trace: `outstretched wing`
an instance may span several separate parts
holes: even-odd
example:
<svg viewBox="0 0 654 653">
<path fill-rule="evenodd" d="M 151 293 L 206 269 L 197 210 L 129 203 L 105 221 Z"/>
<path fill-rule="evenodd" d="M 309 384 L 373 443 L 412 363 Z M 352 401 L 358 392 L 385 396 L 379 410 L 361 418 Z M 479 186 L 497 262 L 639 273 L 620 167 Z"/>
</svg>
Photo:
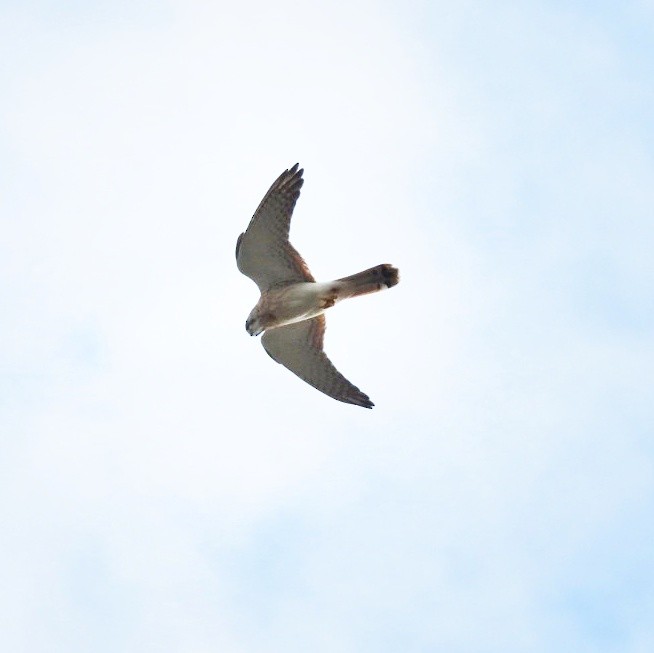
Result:
<svg viewBox="0 0 654 653">
<path fill-rule="evenodd" d="M 368 408 L 374 405 L 366 395 L 344 377 L 334 366 L 323 351 L 323 343 L 325 328 L 325 319 L 322 314 L 314 318 L 264 331 L 262 338 L 262 344 L 270 356 L 277 362 L 283 365 L 307 383 L 336 400 Z"/>
<path fill-rule="evenodd" d="M 314 280 L 305 262 L 288 240 L 292 213 L 303 183 L 302 175 L 304 171 L 296 164 L 291 168 L 283 172 L 269 189 L 254 214 L 246 231 L 239 236 L 236 247 L 236 257 L 238 269 L 253 280 L 262 292 L 277 284 Z"/>
</svg>

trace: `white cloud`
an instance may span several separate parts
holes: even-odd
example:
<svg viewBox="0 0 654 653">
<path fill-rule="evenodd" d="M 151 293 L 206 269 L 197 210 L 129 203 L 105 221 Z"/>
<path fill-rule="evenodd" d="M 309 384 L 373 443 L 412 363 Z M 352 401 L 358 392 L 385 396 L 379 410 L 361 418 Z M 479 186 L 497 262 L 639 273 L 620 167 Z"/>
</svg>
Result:
<svg viewBox="0 0 654 653">
<path fill-rule="evenodd" d="M 3 629 L 14 650 L 426 650 L 613 650 L 641 651 L 654 635 L 647 619 L 629 604 L 651 605 L 652 560 L 632 543 L 644 539 L 652 499 L 651 380 L 650 292 L 651 132 L 644 120 L 652 90 L 606 17 L 501 3 L 491 11 L 469 4 L 391 9 L 370 1 L 338 7 L 289 2 L 228 7 L 219 3 L 172 3 L 156 7 L 9 13 L 0 40 L 15 58 L 0 69 L 7 92 L 2 111 L 2 266 L 0 372 L 2 576 Z M 317 277 L 338 276 L 385 260 L 399 265 L 403 282 L 390 292 L 340 306 L 328 318 L 327 346 L 332 359 L 378 403 L 372 412 L 333 403 L 272 363 L 242 326 L 257 291 L 234 267 L 234 242 L 274 175 L 297 160 L 307 168 L 291 236 Z"/>
</svg>

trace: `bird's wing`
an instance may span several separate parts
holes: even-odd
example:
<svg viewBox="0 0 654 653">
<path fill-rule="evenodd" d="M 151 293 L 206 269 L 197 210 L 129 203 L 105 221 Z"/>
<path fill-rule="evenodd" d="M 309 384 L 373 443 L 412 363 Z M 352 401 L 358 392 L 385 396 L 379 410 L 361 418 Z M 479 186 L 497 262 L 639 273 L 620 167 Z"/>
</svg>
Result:
<svg viewBox="0 0 654 653">
<path fill-rule="evenodd" d="M 303 171 L 296 163 L 292 168 L 283 172 L 269 189 L 254 214 L 246 231 L 239 236 L 236 247 L 236 257 L 238 269 L 256 283 L 262 292 L 277 284 L 314 280 L 305 262 L 289 241 L 290 220 L 303 183 L 302 175 Z"/>
<path fill-rule="evenodd" d="M 322 314 L 311 319 L 267 330 L 263 334 L 262 343 L 266 351 L 274 360 L 287 368 L 307 383 L 336 400 L 368 408 L 374 405 L 366 395 L 344 377 L 334 366 L 323 351 L 323 343 L 325 328 L 325 319 Z"/>
</svg>

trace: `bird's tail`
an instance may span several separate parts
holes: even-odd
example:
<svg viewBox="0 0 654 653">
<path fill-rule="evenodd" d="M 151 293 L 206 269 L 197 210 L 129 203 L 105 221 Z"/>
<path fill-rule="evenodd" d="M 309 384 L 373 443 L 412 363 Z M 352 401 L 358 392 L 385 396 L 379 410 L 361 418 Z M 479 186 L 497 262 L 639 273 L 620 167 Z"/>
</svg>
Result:
<svg viewBox="0 0 654 653">
<path fill-rule="evenodd" d="M 338 300 L 375 292 L 395 286 L 399 281 L 399 270 L 389 264 L 381 264 L 374 267 L 335 281 L 338 285 Z"/>
</svg>

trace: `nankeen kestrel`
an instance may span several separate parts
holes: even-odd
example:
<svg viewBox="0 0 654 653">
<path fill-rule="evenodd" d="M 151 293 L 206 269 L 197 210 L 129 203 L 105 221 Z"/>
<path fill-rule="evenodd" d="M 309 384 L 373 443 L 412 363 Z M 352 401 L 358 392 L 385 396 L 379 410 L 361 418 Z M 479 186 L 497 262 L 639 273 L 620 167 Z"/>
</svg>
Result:
<svg viewBox="0 0 654 653">
<path fill-rule="evenodd" d="M 379 291 L 396 285 L 399 280 L 398 270 L 389 264 L 381 264 L 353 275 L 328 282 L 316 282 L 301 256 L 289 242 L 290 220 L 303 183 L 303 170 L 296 165 L 281 174 L 269 189 L 254 214 L 246 231 L 239 236 L 236 246 L 237 268 L 256 283 L 262 295 L 246 320 L 246 329 L 251 336 L 263 333 L 262 344 L 269 355 L 313 387 L 337 400 L 368 408 L 374 407 L 369 397 L 350 382 L 336 369 L 323 351 L 325 324 L 324 312 L 340 300 Z"/>
</svg>

